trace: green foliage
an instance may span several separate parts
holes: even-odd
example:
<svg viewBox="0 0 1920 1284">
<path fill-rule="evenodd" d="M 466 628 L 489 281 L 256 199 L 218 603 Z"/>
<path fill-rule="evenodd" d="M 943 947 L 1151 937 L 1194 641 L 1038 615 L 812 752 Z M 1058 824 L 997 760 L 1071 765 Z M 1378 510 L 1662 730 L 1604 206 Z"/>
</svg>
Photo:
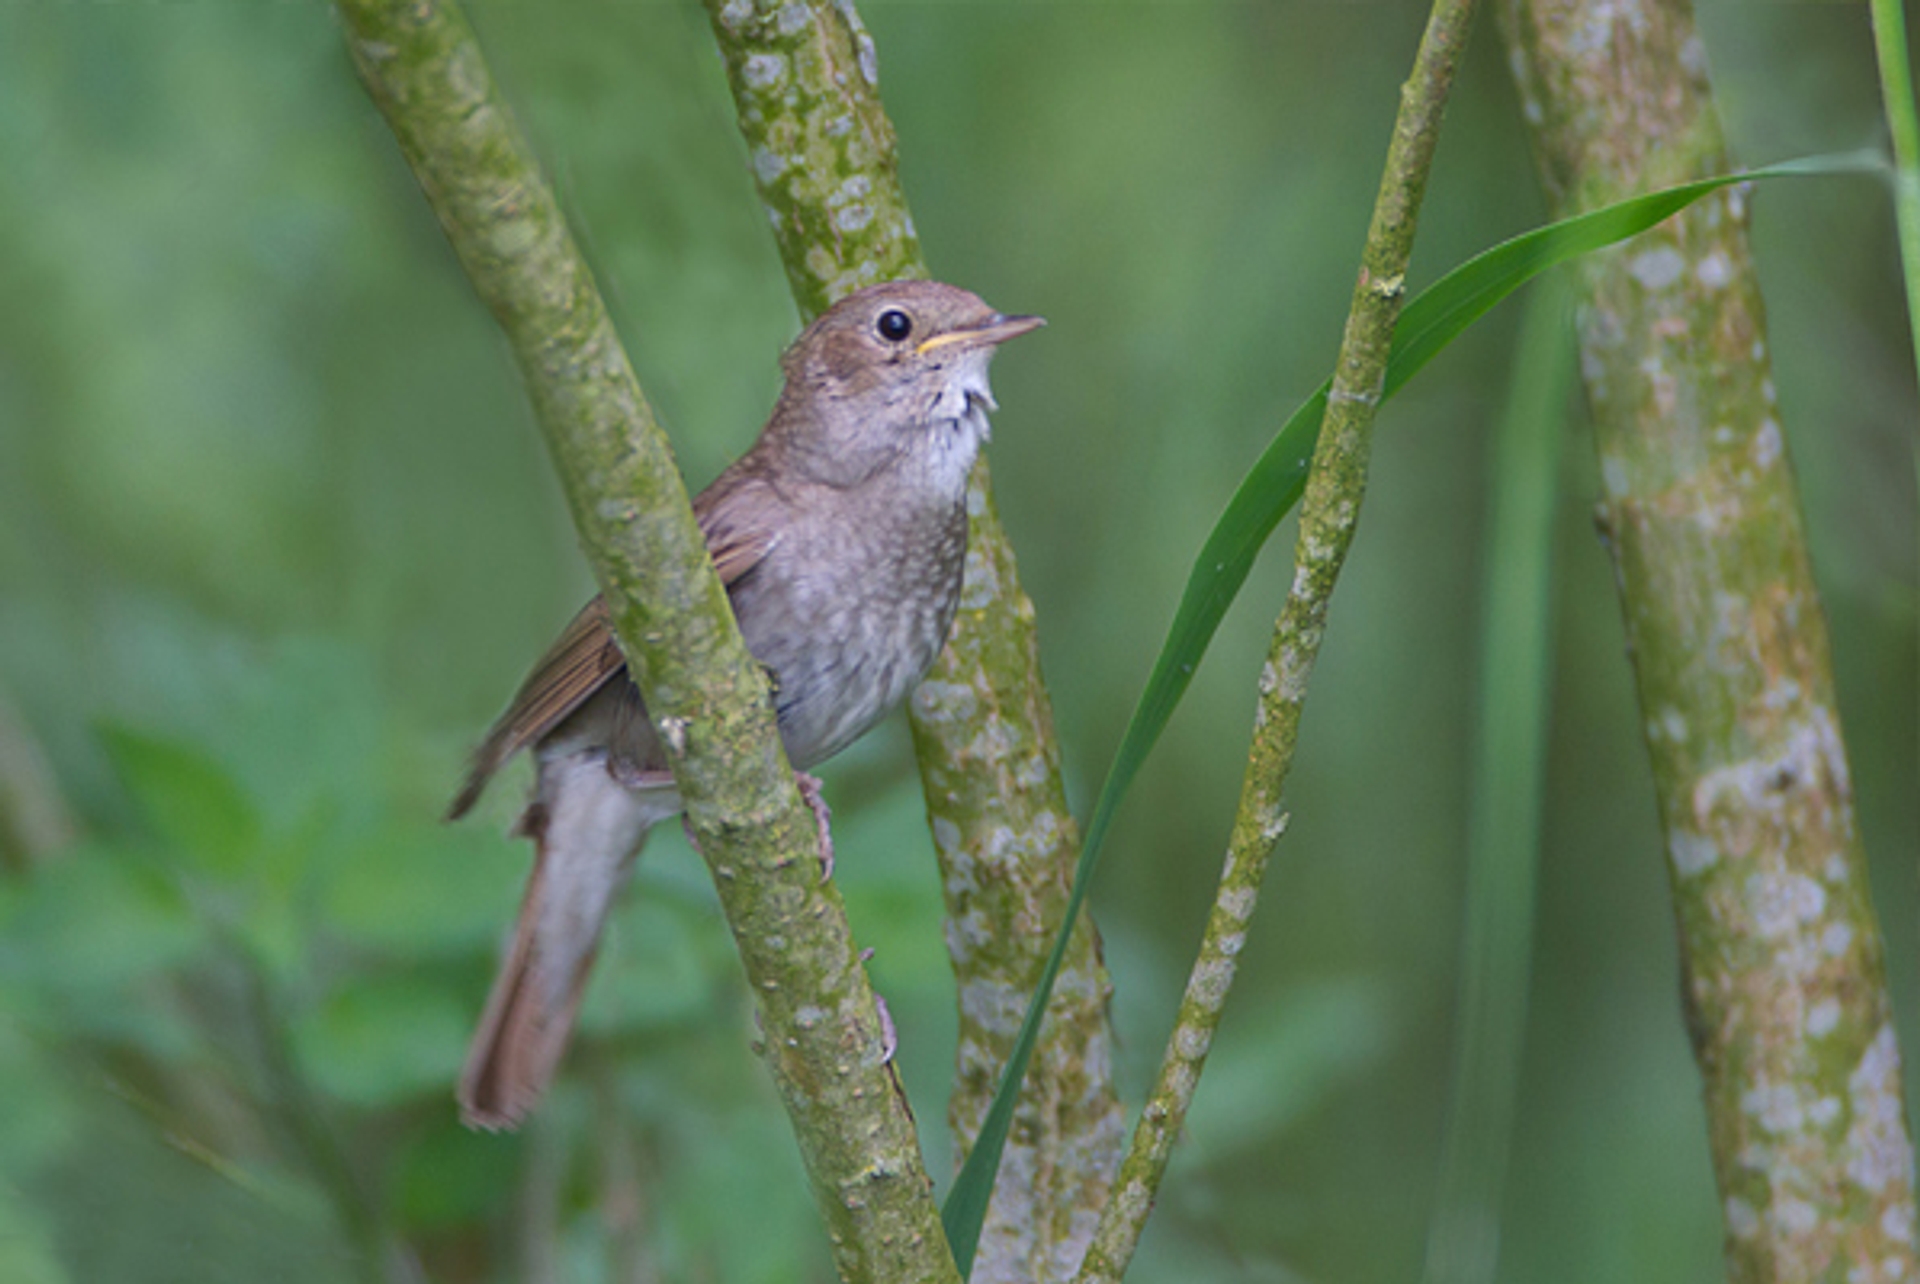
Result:
<svg viewBox="0 0 1920 1284">
<path fill-rule="evenodd" d="M 237 782 L 196 747 L 121 728 L 110 728 L 102 738 L 120 777 L 154 835 L 190 872 L 220 884 L 260 876 L 251 863 L 260 853 L 259 819 L 243 796 Z"/>
<path fill-rule="evenodd" d="M 206 710 L 206 737 L 112 725 L 97 734 L 130 809 L 112 841 L 84 842 L 0 889 L 0 1157 L 0 1179 L 42 1193 L 0 1211 L 68 1238 L 85 1208 L 45 1202 L 64 1174 L 113 1163 L 134 1172 L 187 1164 L 226 1189 L 214 1203 L 300 1211 L 307 1233 L 336 1239 L 346 1276 L 378 1274 L 394 1243 L 407 1253 L 460 1256 L 526 1200 L 523 1144 L 459 1130 L 449 1096 L 528 854 L 493 827 L 435 825 L 419 790 L 455 779 L 450 755 L 394 742 L 377 682 L 349 649 L 309 641 L 242 664 L 224 703 Z M 795 1163 L 765 1164 L 761 1155 L 781 1139 L 779 1114 L 752 1084 L 726 936 L 690 853 L 665 843 L 647 891 L 622 903 L 575 1040 L 577 1065 L 626 1103 L 623 1145 L 655 1148 L 677 1171 L 693 1159 L 704 1199 L 757 1182 L 764 1207 L 798 1231 L 813 1214 Z M 584 1265 L 604 1254 L 605 1197 L 595 1175 L 615 1144 L 571 1084 L 560 1093 L 551 1127 L 567 1152 L 549 1216 L 556 1246 Z M 690 1273 L 730 1262 L 757 1279 L 811 1278 L 818 1264 L 803 1254 L 733 1245 L 691 1201 L 665 1201 L 693 1231 L 676 1251 Z M 124 1236 L 159 1235 L 165 1200 L 131 1196 Z M 766 1133 L 740 1148 L 710 1149 L 709 1128 Z M 175 1141 L 172 1157 L 140 1140 L 128 1154 L 129 1125 Z M 41 1269 L 36 1240 L 20 1240 L 21 1271 Z M 689 1128 L 688 1095 L 709 1096 L 726 1085 Z M 287 733 L 310 719 L 328 728 L 311 739 Z M 169 1278 L 128 1265 L 115 1279 Z M 614 1048 L 645 1048 L 645 1059 L 607 1055 Z M 887 883 L 867 896 L 900 899 Z"/>
<path fill-rule="evenodd" d="M 624 902 L 564 1085 L 532 1136 L 469 1137 L 419 1065 L 457 1061 L 457 1044 L 383 1072 L 372 1105 L 337 1097 L 293 1034 L 362 988 L 394 985 L 436 1010 L 475 1014 L 528 857 L 505 837 L 522 784 L 503 779 L 468 824 L 437 825 L 465 749 L 588 588 L 509 365 L 351 73 L 325 6 L 30 6 L 0 10 L 0 379 L 0 677 L 92 838 L 0 894 L 0 1280 L 329 1282 L 365 1276 L 337 1198 L 270 1090 L 262 1034 L 278 1033 L 366 1203 L 439 1282 L 520 1279 L 528 1192 L 546 1191 L 562 1279 L 609 1277 L 619 1190 L 635 1196 L 641 1245 L 662 1279 L 825 1280 L 826 1258 L 784 1123 L 769 1104 L 730 947 L 678 836 L 657 835 Z M 936 272 L 1052 324 L 996 364 L 995 488 L 1023 560 L 1078 797 L 1090 799 L 1205 532 L 1284 412 L 1325 373 L 1377 167 L 1379 135 L 1421 17 L 1413 6 L 913 6 L 865 5 L 924 243 Z M 1333 622 L 1293 790 L 1294 823 L 1216 1051 L 1222 1117 L 1201 1112 L 1139 1266 L 1139 1278 L 1404 1280 L 1418 1258 L 1433 1177 L 1455 965 L 1483 437 L 1507 374 L 1506 322 L 1496 314 L 1395 402 L 1420 428 L 1382 437 L 1370 519 Z M 1610 586 L 1582 506 L 1595 487 L 1575 446 L 1559 529 L 1554 708 L 1534 989 L 1505 1251 L 1509 1279 L 1654 1284 L 1708 1277 L 1720 1237 L 1692 1069 L 1674 1010 L 1670 920 Z M 746 444 L 771 403 L 794 317 L 697 8 L 567 1 L 476 5 L 473 20 L 565 199 L 695 485 Z M 1911 393 L 1883 198 L 1866 183 L 1778 184 L 1756 201 L 1786 431 L 1796 446 L 1836 633 L 1845 719 L 1897 975 L 1913 976 L 1910 470 Z M 1111 838 L 1097 901 L 1117 974 L 1122 1067 L 1135 1094 L 1164 1036 L 1165 981 L 1193 937 L 1244 751 L 1250 681 L 1286 570 L 1257 563 Z M 837 876 L 901 1033 L 900 1063 L 933 1152 L 953 1040 L 932 867 L 898 728 L 835 764 Z M 1854 6 L 1760 6 L 1703 15 L 1726 113 L 1747 160 L 1851 146 L 1880 125 Z M 1416 267 L 1447 264 L 1538 220 L 1539 203 L 1493 40 L 1478 47 L 1440 155 Z M 123 776 L 122 732 L 202 767 L 254 817 L 241 869 L 203 869 Z M 1258 1080 L 1306 993 L 1330 1023 L 1298 1032 L 1325 1060 Z M 244 979 L 262 980 L 277 1021 L 259 1024 Z"/>
<path fill-rule="evenodd" d="M 292 1044 L 302 1067 L 320 1090 L 349 1104 L 368 1107 L 395 1105 L 440 1089 L 456 1074 L 472 1015 L 446 987 L 410 977 L 379 977 L 336 987 L 325 1001 L 301 1014 L 291 1026 Z"/>
</svg>

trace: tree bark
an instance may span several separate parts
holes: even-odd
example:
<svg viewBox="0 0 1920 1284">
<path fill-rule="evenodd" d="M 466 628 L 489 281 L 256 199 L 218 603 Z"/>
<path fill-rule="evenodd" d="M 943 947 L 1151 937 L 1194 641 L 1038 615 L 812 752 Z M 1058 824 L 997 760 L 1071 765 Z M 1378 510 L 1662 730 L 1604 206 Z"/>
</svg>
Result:
<svg viewBox="0 0 1920 1284">
<path fill-rule="evenodd" d="M 1683 1004 L 1701 1072 L 1724 1215 L 1729 1276 L 1740 1281 L 1911 1279 L 1915 1270 L 1912 1159 L 1901 1095 L 1900 1062 L 1835 702 L 1826 626 L 1811 572 L 1769 364 L 1763 309 L 1748 250 L 1745 188 L 1716 194 L 1623 247 L 1584 261 L 1580 343 L 1604 490 L 1597 518 L 1615 569 L 1664 832 L 1681 949 Z M 1529 128 L 1551 200 L 1562 214 L 1726 168 L 1728 158 L 1687 1 L 1505 0 L 1502 18 Z"/>
<path fill-rule="evenodd" d="M 888 1058 L 883 1029 L 836 887 L 820 874 L 816 823 L 797 791 L 779 740 L 765 674 L 747 651 L 691 510 L 688 494 L 550 187 L 493 82 L 478 44 L 453 0 L 340 0 L 338 7 L 356 68 L 392 130 L 470 279 L 506 334 L 548 443 L 585 551 L 610 607 L 620 644 L 657 726 L 757 1002 L 765 1057 L 791 1121 L 842 1279 L 954 1281 L 958 1279 L 920 1156 L 917 1131 Z"/>
<path fill-rule="evenodd" d="M 947 942 L 958 988 L 959 1042 L 949 1120 L 963 1157 L 979 1132 L 1066 905 L 1080 837 L 1066 800 L 1050 697 L 1040 674 L 1034 608 L 1020 586 L 1014 552 L 996 512 L 984 456 L 971 479 L 968 555 L 962 601 L 947 648 L 910 703 L 910 716 L 947 908 Z M 761 196 L 801 311 L 810 316 L 865 283 L 927 274 L 897 169 L 897 140 L 879 97 L 878 53 L 850 0 L 706 0 Z M 1078 922 L 1019 1105 L 972 1275 L 975 1284 L 1040 1284 L 1072 1278 L 1110 1189 L 1125 1132 L 1112 1076 L 1111 989 L 1090 917 Z"/>
</svg>

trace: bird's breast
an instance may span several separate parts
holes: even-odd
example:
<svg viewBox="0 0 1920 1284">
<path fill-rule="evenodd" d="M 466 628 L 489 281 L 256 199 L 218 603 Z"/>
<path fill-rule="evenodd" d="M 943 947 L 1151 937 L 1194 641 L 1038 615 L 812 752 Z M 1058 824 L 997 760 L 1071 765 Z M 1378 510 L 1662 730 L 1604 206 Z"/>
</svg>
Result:
<svg viewBox="0 0 1920 1284">
<path fill-rule="evenodd" d="M 734 603 L 749 648 L 774 677 L 781 730 L 790 759 L 801 769 L 823 761 L 851 743 L 899 704 L 926 672 L 944 644 L 958 601 L 965 555 L 966 523 L 963 503 L 920 514 L 878 513 L 869 518 L 800 524 L 735 590 Z"/>
</svg>

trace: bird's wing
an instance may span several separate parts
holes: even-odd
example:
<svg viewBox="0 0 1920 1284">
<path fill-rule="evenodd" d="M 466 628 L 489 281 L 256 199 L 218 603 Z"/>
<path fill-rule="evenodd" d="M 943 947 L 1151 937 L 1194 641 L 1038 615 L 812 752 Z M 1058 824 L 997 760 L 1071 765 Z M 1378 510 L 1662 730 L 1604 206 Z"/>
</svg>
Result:
<svg viewBox="0 0 1920 1284">
<path fill-rule="evenodd" d="M 696 498 L 693 507 L 720 579 L 730 589 L 759 565 L 778 543 L 776 525 L 786 503 L 773 484 L 757 473 L 744 471 L 737 466 L 722 475 Z"/>
<path fill-rule="evenodd" d="M 510 704 L 475 751 L 466 777 L 447 814 L 450 820 L 465 814 L 474 805 L 490 777 L 515 753 L 541 739 L 607 683 L 625 671 L 625 659 L 614 638 L 605 601 L 596 595 L 573 619 L 528 676 Z M 777 541 L 767 517 L 778 501 L 770 484 L 756 476 L 724 475 L 698 497 L 694 506 L 711 555 L 723 584 L 730 587 L 757 567 Z"/>
<path fill-rule="evenodd" d="M 516 752 L 541 738 L 602 686 L 625 669 L 625 659 L 613 637 L 604 600 L 596 595 L 571 621 L 526 678 L 506 711 L 498 718 L 473 754 L 466 778 L 448 813 L 448 819 L 458 818 L 472 807 L 492 775 Z"/>
</svg>

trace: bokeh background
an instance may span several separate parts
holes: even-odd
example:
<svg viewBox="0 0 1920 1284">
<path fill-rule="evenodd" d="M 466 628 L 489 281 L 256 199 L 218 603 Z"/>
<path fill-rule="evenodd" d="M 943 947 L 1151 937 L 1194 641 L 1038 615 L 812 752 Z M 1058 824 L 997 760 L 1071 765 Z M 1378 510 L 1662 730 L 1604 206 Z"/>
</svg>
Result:
<svg viewBox="0 0 1920 1284">
<path fill-rule="evenodd" d="M 76 835 L 61 853 L 0 879 L 0 1279 L 22 1283 L 378 1279 L 381 1236 L 401 1238 L 436 1280 L 826 1280 L 831 1272 L 703 871 L 677 834 L 657 835 L 621 913 L 564 1086 L 526 1136 L 480 1138 L 457 1129 L 449 1089 L 527 858 L 505 835 L 525 773 L 497 785 L 477 821 L 437 824 L 464 752 L 590 587 L 504 345 L 467 287 L 318 2 L 123 5 L 28 2 L 0 7 L 0 691 L 9 750 L 37 755 Z M 1203 534 L 1260 446 L 1330 366 L 1396 98 L 1424 13 L 1416 3 L 868 3 L 910 198 L 935 273 L 1052 324 L 997 363 L 996 488 L 1034 601 L 1077 805 L 1097 786 Z M 1365 523 L 1315 680 L 1284 841 L 1210 1072 L 1136 1272 L 1140 1279 L 1404 1281 L 1418 1271 L 1441 1136 L 1461 914 L 1488 430 L 1506 395 L 1516 308 L 1483 321 L 1386 410 Z M 1607 566 L 1588 519 L 1595 488 L 1580 407 L 1570 403 L 1555 556 L 1555 679 L 1537 945 L 1501 1278 L 1657 1284 L 1719 1275 L 1719 1225 L 1696 1082 L 1682 1027 L 1660 843 Z M 484 0 L 470 10 L 499 76 L 557 183 L 691 484 L 702 484 L 751 439 L 777 391 L 776 355 L 798 325 L 750 180 L 703 12 L 692 1 Z M 1778 382 L 1835 640 L 1842 708 L 1910 1065 L 1916 1024 L 1914 390 L 1885 188 L 1868 179 L 1775 182 L 1752 199 Z M 1116 979 L 1124 1090 L 1138 1104 L 1198 934 L 1238 786 L 1258 660 L 1287 575 L 1288 523 L 1254 577 L 1124 813 L 1093 898 Z M 944 1086 L 954 1039 L 935 878 L 903 725 L 888 725 L 831 768 L 843 892 L 902 1031 L 900 1061 L 944 1182 Z M 1745 163 L 1875 144 L 1882 132 L 1863 5 L 1708 4 L 1700 15 L 1730 137 Z M 1446 128 L 1415 261 L 1415 287 L 1544 213 L 1494 29 L 1483 21 Z"/>
</svg>

